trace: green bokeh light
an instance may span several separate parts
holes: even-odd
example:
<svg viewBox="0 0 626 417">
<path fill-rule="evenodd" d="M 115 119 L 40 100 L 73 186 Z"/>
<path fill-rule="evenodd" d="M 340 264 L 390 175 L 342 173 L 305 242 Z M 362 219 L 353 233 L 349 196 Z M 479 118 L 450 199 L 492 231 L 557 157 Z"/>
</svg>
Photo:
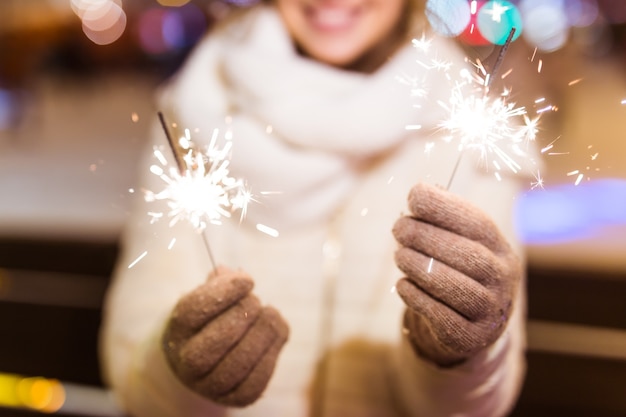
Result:
<svg viewBox="0 0 626 417">
<path fill-rule="evenodd" d="M 500 1 L 496 0 L 485 3 L 478 12 L 477 19 L 477 25 L 480 32 L 489 42 L 498 45 L 503 45 L 506 41 L 512 29 L 515 28 L 515 32 L 513 36 L 512 41 L 518 38 L 522 32 L 522 17 L 517 7 L 513 4 L 507 1 Z"/>
</svg>

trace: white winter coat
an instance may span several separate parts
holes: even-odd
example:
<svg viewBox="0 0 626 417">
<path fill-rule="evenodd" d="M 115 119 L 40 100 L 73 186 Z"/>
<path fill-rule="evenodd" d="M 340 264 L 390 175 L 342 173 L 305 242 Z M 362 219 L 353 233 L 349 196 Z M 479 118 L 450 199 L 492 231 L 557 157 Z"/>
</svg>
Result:
<svg viewBox="0 0 626 417">
<path fill-rule="evenodd" d="M 208 141 L 214 128 L 220 128 L 220 137 L 232 138 L 231 175 L 246 178 L 257 201 L 249 204 L 247 217 L 240 223 L 237 215 L 218 226 L 210 225 L 204 233 L 217 263 L 247 271 L 255 280 L 255 292 L 263 302 L 277 307 L 290 325 L 290 338 L 282 352 L 267 390 L 257 402 L 244 409 L 223 409 L 184 388 L 170 372 L 160 348 L 160 337 L 167 317 L 178 298 L 204 281 L 211 268 L 203 238 L 184 220 L 170 227 L 166 218 L 152 223 L 148 212 L 167 211 L 167 207 L 144 201 L 139 190 L 163 188 L 160 178 L 150 173 L 147 165 L 156 163 L 149 151 L 138 167 L 140 175 L 136 205 L 129 219 L 114 282 L 107 297 L 101 343 L 103 370 L 122 407 L 135 417 L 238 416 L 277 417 L 325 416 L 500 416 L 510 410 L 517 397 L 524 369 L 523 346 L 524 291 L 505 332 L 495 344 L 460 366 L 444 370 L 416 356 L 403 335 L 401 321 L 404 304 L 394 291 L 394 282 L 402 276 L 392 261 L 396 245 L 390 232 L 393 224 L 406 210 L 406 198 L 412 185 L 420 181 L 447 185 L 459 156 L 457 145 L 442 142 L 435 126 L 444 113 L 436 101 L 449 95 L 449 85 L 427 68 L 434 58 L 458 60 L 458 53 L 446 41 L 435 41 L 426 55 L 409 44 L 372 76 L 331 69 L 298 56 L 273 9 L 260 6 L 235 23 L 205 38 L 161 94 L 160 109 L 196 142 Z M 517 249 L 512 222 L 512 206 L 519 189 L 518 176 L 506 175 L 499 182 L 490 171 L 477 167 L 475 158 L 465 152 L 450 188 L 488 212 Z M 156 127 L 153 141 L 170 159 L 163 131 Z M 276 238 L 254 228 L 259 223 L 278 231 Z M 313 380 L 324 394 L 311 397 Z M 421 129 L 406 129 L 406 125 L 421 125 Z M 428 143 L 435 143 L 430 153 L 425 151 Z M 422 88 L 429 94 L 419 98 Z"/>
</svg>

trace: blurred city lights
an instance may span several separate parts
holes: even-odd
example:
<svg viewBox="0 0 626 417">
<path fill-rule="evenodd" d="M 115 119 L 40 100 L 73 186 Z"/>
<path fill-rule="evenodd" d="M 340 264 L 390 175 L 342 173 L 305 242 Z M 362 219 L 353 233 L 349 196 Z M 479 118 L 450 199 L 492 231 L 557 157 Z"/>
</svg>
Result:
<svg viewBox="0 0 626 417">
<path fill-rule="evenodd" d="M 528 44 L 544 52 L 551 52 L 562 48 L 571 36 L 570 32 L 575 29 L 626 23 L 626 8 L 623 0 L 427 0 L 425 11 L 429 22 L 434 30 L 444 36 L 456 38 L 463 43 L 476 46 L 485 45 L 503 45 L 511 31 L 515 27 L 513 41 L 522 36 Z M 131 23 L 140 27 L 131 29 L 139 33 L 138 38 L 142 48 L 149 54 L 161 54 L 190 46 L 201 37 L 196 33 L 198 28 L 204 30 L 208 25 L 207 21 L 198 22 L 206 17 L 205 12 L 189 0 L 154 0 L 154 5 L 141 8 L 137 19 Z M 130 24 L 121 0 L 67 0 L 75 14 L 81 19 L 84 33 L 94 44 L 103 45 L 112 43 L 120 38 Z M 210 2 L 207 10 L 216 9 L 217 5 L 245 8 L 257 4 L 261 0 L 222 0 Z M 153 11 L 161 10 L 165 13 Z"/>
<path fill-rule="evenodd" d="M 126 29 L 127 21 L 127 16 L 123 9 L 121 0 L 71 0 L 70 4 L 73 11 L 81 20 L 83 31 L 87 37 L 96 44 L 101 45 L 111 44 L 120 38 Z"/>
<path fill-rule="evenodd" d="M 445 1 L 433 0 L 428 0 L 426 4 L 426 15 L 430 24 L 436 32 L 444 36 L 453 37 L 460 35 L 470 23 L 471 12 L 468 0 L 449 0 Z"/>
<path fill-rule="evenodd" d="M 541 2 L 534 0 L 524 0 L 520 3 L 520 7 L 525 17 L 526 25 L 526 29 L 524 35 L 529 44 L 537 46 L 540 50 L 550 52 L 561 48 L 567 41 L 569 34 L 569 25 L 563 0 L 542 0 Z"/>
<path fill-rule="evenodd" d="M 582 183 L 578 185 L 561 185 L 525 193 L 518 200 L 516 210 L 516 218 L 517 226 L 520 236 L 525 243 L 536 244 L 579 240 L 593 235 L 603 229 L 619 225 L 626 225 L 626 181 L 622 179 L 602 179 Z"/>
<path fill-rule="evenodd" d="M 179 7 L 189 3 L 190 0 L 157 0 L 159 4 L 169 7 Z"/>
<path fill-rule="evenodd" d="M 15 98 L 15 93 L 9 90 L 0 88 L 0 130 L 10 129 L 13 126 L 16 115 L 16 109 L 17 105 Z"/>
<path fill-rule="evenodd" d="M 208 22 L 200 8 L 190 3 L 183 6 L 172 8 L 151 8 L 143 11 L 139 17 L 137 25 L 137 36 L 140 47 L 147 53 L 151 55 L 160 55 L 190 48 L 202 35 L 208 27 Z"/>
<path fill-rule="evenodd" d="M 583 28 L 600 23 L 606 26 L 606 22 L 621 23 L 626 22 L 626 8 L 623 0 L 475 0 L 428 0 L 426 4 L 426 15 L 432 28 L 441 35 L 448 37 L 457 37 L 461 42 L 472 45 L 504 44 L 511 29 L 515 27 L 514 40 L 521 36 L 532 46 L 544 52 L 550 52 L 562 48 L 569 38 L 571 30 L 575 28 Z"/>
<path fill-rule="evenodd" d="M 567 5 L 566 12 L 569 25 L 573 27 L 587 27 L 593 24 L 600 15 L 598 3 L 594 0 L 570 0 Z"/>
<path fill-rule="evenodd" d="M 485 39 L 493 44 L 502 45 L 506 42 L 511 30 L 515 29 L 512 41 L 516 40 L 522 32 L 522 19 L 521 14 L 515 5 L 507 1 L 489 1 L 480 8 L 477 13 L 477 21 L 478 29 Z"/>
<path fill-rule="evenodd" d="M 515 28 L 513 40 L 517 39 L 522 32 L 522 16 L 517 6 L 511 2 L 502 0 L 485 1 L 481 0 L 460 0 L 446 1 L 428 0 L 426 7 L 426 12 L 429 22 L 435 31 L 447 37 L 457 37 L 466 44 L 477 45 L 490 44 L 503 45 L 506 41 L 512 29 Z"/>
<path fill-rule="evenodd" d="M 59 410 L 63 405 L 66 398 L 64 386 L 58 380 L 39 377 L 29 377 L 13 374 L 4 374 L 0 373 L 0 406 L 5 407 L 23 408 L 35 410 L 47 413 L 53 413 Z"/>
<path fill-rule="evenodd" d="M 245 7 L 250 6 L 259 2 L 261 0 L 226 0 L 226 3 L 229 3 L 239 7 Z"/>
<path fill-rule="evenodd" d="M 152 8 L 142 13 L 139 18 L 137 31 L 139 43 L 142 49 L 149 54 L 154 55 L 165 53 L 168 49 L 163 35 L 163 23 L 167 12 L 163 9 L 157 8 Z"/>
<path fill-rule="evenodd" d="M 19 409 L 31 412 L 54 414 L 109 417 L 122 417 L 126 415 L 118 406 L 111 391 L 103 388 L 87 385 L 82 385 L 61 381 L 57 379 L 38 376 L 28 376 L 10 373 L 0 373 L 0 409 Z"/>
</svg>

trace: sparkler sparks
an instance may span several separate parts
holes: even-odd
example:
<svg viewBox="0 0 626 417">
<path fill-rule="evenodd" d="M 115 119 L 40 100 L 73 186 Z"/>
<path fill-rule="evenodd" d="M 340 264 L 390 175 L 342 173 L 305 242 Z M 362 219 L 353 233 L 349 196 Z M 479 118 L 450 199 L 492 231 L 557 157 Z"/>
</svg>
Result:
<svg viewBox="0 0 626 417">
<path fill-rule="evenodd" d="M 495 178 L 501 180 L 500 170 L 504 167 L 517 174 L 522 168 L 521 159 L 531 159 L 525 148 L 537 137 L 540 113 L 533 117 L 529 115 L 526 108 L 509 101 L 510 91 L 505 88 L 498 94 L 493 94 L 491 85 L 500 68 L 506 52 L 514 36 L 515 28 L 513 28 L 498 55 L 491 71 L 487 70 L 479 59 L 473 64 L 475 71 L 471 71 L 467 68 L 462 68 L 456 77 L 451 72 L 453 64 L 434 59 L 418 59 L 417 63 L 428 71 L 436 70 L 445 72 L 447 80 L 451 83 L 450 95 L 447 100 L 438 100 L 437 103 L 445 110 L 446 116 L 437 126 L 445 142 L 458 144 L 459 154 L 446 188 L 449 189 L 466 150 L 476 151 L 482 163 L 487 167 L 488 163 L 495 168 Z M 420 54 L 427 54 L 426 41 L 421 40 L 412 42 Z M 543 187 L 543 179 L 538 171 L 531 188 Z M 494 19 L 498 19 L 505 10 L 494 6 L 493 15 Z M 425 147 L 425 153 L 430 154 L 435 146 L 433 142 L 428 142 Z M 434 266 L 434 258 L 430 258 L 427 270 L 430 274 Z M 407 130 L 415 130 L 410 126 L 406 126 Z M 502 78 L 510 75 L 508 70 Z M 405 77 L 405 82 L 414 88 L 415 84 L 407 83 Z M 544 112 L 553 107 L 546 107 Z"/>
<path fill-rule="evenodd" d="M 170 165 L 159 148 L 154 149 L 154 154 L 160 165 L 153 164 L 149 170 L 164 182 L 165 186 L 161 191 L 156 192 L 145 190 L 145 198 L 148 202 L 160 200 L 165 200 L 170 210 L 166 215 L 171 219 L 169 225 L 172 226 L 182 219 L 187 220 L 197 231 L 202 231 L 210 224 L 220 224 L 223 217 L 229 218 L 234 211 L 241 211 L 241 219 L 245 216 L 248 204 L 252 199 L 251 193 L 247 190 L 243 180 L 231 177 L 228 170 L 229 162 L 228 158 L 231 146 L 230 141 L 221 149 L 217 147 L 218 129 L 215 129 L 211 140 L 206 150 L 202 151 L 197 148 L 190 139 L 188 130 L 180 142 L 185 153 L 182 157 L 174 150 L 177 161 L 176 167 Z M 164 217 L 164 213 L 151 213 L 155 220 Z"/>
<path fill-rule="evenodd" d="M 521 168 L 515 157 L 506 148 L 512 149 L 517 156 L 522 155 L 521 144 L 535 139 L 538 119 L 530 119 L 524 107 L 516 107 L 514 103 L 507 102 L 505 95 L 493 97 L 478 91 L 466 95 L 464 91 L 468 84 L 458 84 L 453 90 L 448 103 L 442 102 L 438 103 L 448 112 L 448 118 L 442 121 L 439 126 L 447 133 L 443 139 L 448 142 L 454 140 L 458 142 L 460 150 L 470 149 L 478 151 L 481 160 L 486 161 L 492 153 L 507 167 L 516 174 Z M 516 124 L 512 121 L 518 117 L 524 122 Z"/>
<path fill-rule="evenodd" d="M 539 188 L 543 189 L 544 187 L 544 180 L 542 177 L 540 172 L 538 172 L 534 174 L 535 182 L 534 180 L 531 184 L 531 189 Z"/>
<path fill-rule="evenodd" d="M 147 212 L 154 222 L 168 217 L 170 228 L 182 220 L 189 222 L 195 230 L 202 234 L 213 266 L 216 266 L 206 237 L 203 233 L 209 224 L 221 224 L 222 219 L 231 217 L 232 213 L 240 210 L 242 220 L 245 215 L 248 203 L 253 199 L 243 180 L 232 177 L 229 172 L 229 158 L 232 141 L 221 148 L 217 146 L 219 130 L 215 128 L 210 142 L 205 150 L 200 150 L 191 140 L 189 130 L 185 130 L 185 136 L 180 138 L 178 145 L 184 153 L 177 152 L 177 147 L 173 142 L 162 114 L 158 113 L 176 161 L 176 166 L 171 165 L 159 148 L 154 148 L 154 155 L 159 163 L 150 166 L 150 172 L 159 177 L 163 181 L 164 187 L 161 191 L 144 190 L 144 197 L 147 202 L 165 201 L 169 210 L 165 213 L 157 211 Z"/>
<path fill-rule="evenodd" d="M 485 168 L 489 166 L 495 167 L 495 175 L 497 179 L 501 178 L 499 171 L 504 167 L 517 174 L 522 168 L 522 159 L 529 159 L 529 155 L 526 151 L 529 143 L 536 140 L 540 115 L 544 112 L 556 109 L 552 105 L 546 105 L 533 116 L 529 115 L 525 107 L 517 105 L 510 100 L 510 91 L 505 88 L 499 93 L 493 92 L 491 86 L 500 67 L 515 32 L 513 28 L 498 55 L 491 71 L 487 70 L 480 60 L 471 63 L 475 70 L 463 67 L 455 75 L 452 70 L 457 70 L 451 62 L 446 62 L 430 57 L 430 42 L 422 38 L 413 41 L 413 46 L 418 50 L 419 56 L 416 63 L 427 70 L 425 78 L 413 77 L 403 77 L 402 81 L 411 88 L 411 94 L 422 99 L 427 99 L 428 74 L 432 71 L 442 71 L 450 84 L 450 96 L 445 100 L 438 100 L 437 103 L 445 110 L 446 116 L 437 126 L 438 130 L 443 133 L 442 140 L 458 144 L 459 160 L 466 150 L 475 151 Z M 425 149 L 425 153 L 431 153 L 435 145 L 430 141 Z M 421 125 L 407 125 L 406 130 L 416 130 Z M 447 187 L 449 187 L 456 172 L 458 160 Z M 508 76 L 511 71 L 507 71 L 501 78 Z M 417 89 L 421 94 L 414 94 Z M 545 101 L 544 97 L 539 102 Z"/>
<path fill-rule="evenodd" d="M 205 153 L 189 148 L 183 159 L 185 165 L 182 171 L 169 165 L 158 148 L 154 150 L 154 154 L 162 165 L 152 165 L 149 170 L 165 183 L 165 188 L 158 192 L 145 191 L 145 199 L 149 202 L 160 200 L 165 200 L 170 210 L 166 215 L 171 219 L 168 225 L 172 226 L 182 219 L 187 220 L 196 230 L 203 231 L 209 223 L 220 224 L 222 217 L 231 217 L 231 213 L 240 210 L 243 219 L 248 203 L 252 198 L 242 181 L 229 176 L 228 167 L 228 160 L 224 159 L 224 152 L 214 152 L 216 150 L 211 148 Z M 155 221 L 165 216 L 163 212 L 150 213 Z"/>
</svg>

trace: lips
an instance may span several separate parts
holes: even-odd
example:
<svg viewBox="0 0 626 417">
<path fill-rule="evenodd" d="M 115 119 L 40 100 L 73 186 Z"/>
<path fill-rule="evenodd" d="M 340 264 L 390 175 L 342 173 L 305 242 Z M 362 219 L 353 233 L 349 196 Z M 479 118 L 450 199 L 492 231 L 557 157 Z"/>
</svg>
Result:
<svg viewBox="0 0 626 417">
<path fill-rule="evenodd" d="M 306 12 L 307 17 L 312 26 L 319 30 L 328 31 L 339 31 L 349 29 L 354 24 L 359 13 L 358 8 L 334 7 L 310 7 Z"/>
</svg>

